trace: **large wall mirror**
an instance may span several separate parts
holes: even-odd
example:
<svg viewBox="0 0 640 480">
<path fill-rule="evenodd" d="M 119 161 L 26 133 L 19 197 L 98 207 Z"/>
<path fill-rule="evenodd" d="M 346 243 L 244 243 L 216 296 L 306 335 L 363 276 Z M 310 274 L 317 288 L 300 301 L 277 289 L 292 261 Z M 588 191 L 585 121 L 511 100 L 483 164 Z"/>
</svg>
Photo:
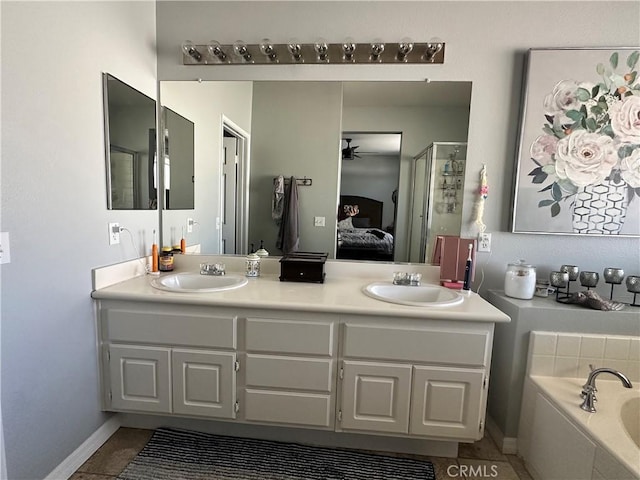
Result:
<svg viewBox="0 0 640 480">
<path fill-rule="evenodd" d="M 272 217 L 275 179 L 279 176 L 310 180 L 299 184 L 300 251 L 326 251 L 331 258 L 359 258 L 365 260 L 424 261 L 427 231 L 423 221 L 437 208 L 443 212 L 442 202 L 426 201 L 433 192 L 431 171 L 445 166 L 417 157 L 435 142 L 467 143 L 471 82 L 203 81 L 163 81 L 160 85 L 160 97 L 163 105 L 189 118 L 195 127 L 195 197 L 193 210 L 181 214 L 166 210 L 162 212 L 163 244 L 173 244 L 189 217 L 196 222 L 193 231 L 186 234 L 188 244 L 201 253 L 245 253 L 262 242 L 271 255 L 282 254 L 275 246 L 278 228 Z M 386 237 L 390 247 L 381 255 L 369 255 L 366 249 L 355 253 L 344 248 L 344 205 L 353 205 L 357 199 L 361 212 L 353 217 L 348 228 L 376 231 L 373 235 Z M 462 200 L 464 175 L 459 176 L 457 202 Z M 461 203 L 456 203 L 455 213 L 461 212 Z M 459 229 L 445 234 L 459 234 Z"/>
<path fill-rule="evenodd" d="M 104 112 L 106 159 L 107 203 L 108 209 L 121 210 L 145 210 L 157 208 L 157 190 L 155 162 L 156 138 L 156 101 L 109 74 L 104 73 L 103 78 Z"/>
</svg>

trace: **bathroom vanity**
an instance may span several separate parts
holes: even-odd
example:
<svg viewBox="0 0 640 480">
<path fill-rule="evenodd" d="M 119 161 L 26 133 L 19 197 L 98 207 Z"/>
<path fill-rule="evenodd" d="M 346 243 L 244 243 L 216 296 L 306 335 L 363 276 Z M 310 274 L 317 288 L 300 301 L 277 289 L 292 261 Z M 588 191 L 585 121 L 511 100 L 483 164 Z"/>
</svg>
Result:
<svg viewBox="0 0 640 480">
<path fill-rule="evenodd" d="M 96 301 L 104 409 L 108 411 L 144 413 L 222 420 L 236 423 L 279 426 L 470 443 L 483 437 L 494 325 L 510 318 L 473 293 L 467 293 L 462 304 L 448 307 L 415 307 L 388 303 L 368 297 L 361 291 L 369 282 L 390 280 L 388 271 L 352 277 L 337 276 L 329 264 L 325 284 L 281 283 L 276 275 L 264 275 L 237 289 L 211 293 L 176 293 L 154 289 L 145 275 L 93 291 Z"/>
</svg>

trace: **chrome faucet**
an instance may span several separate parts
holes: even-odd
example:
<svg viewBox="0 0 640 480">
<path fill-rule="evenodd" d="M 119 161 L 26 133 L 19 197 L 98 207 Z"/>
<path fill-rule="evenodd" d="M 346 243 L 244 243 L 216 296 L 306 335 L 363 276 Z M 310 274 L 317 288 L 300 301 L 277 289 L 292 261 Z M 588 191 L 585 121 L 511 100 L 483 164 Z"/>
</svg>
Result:
<svg viewBox="0 0 640 480">
<path fill-rule="evenodd" d="M 218 263 L 214 264 L 208 264 L 204 263 L 200 265 L 200 275 L 206 275 L 221 276 L 226 274 L 225 264 Z"/>
<path fill-rule="evenodd" d="M 616 370 L 609 368 L 601 368 L 593 369 L 592 365 L 590 365 L 591 369 L 587 381 L 583 386 L 581 395 L 583 399 L 583 403 L 579 407 L 588 412 L 593 413 L 597 412 L 594 405 L 597 400 L 595 393 L 597 392 L 595 381 L 597 376 L 602 373 L 609 373 L 619 378 L 625 388 L 632 388 L 631 382 L 627 376 Z"/>
</svg>

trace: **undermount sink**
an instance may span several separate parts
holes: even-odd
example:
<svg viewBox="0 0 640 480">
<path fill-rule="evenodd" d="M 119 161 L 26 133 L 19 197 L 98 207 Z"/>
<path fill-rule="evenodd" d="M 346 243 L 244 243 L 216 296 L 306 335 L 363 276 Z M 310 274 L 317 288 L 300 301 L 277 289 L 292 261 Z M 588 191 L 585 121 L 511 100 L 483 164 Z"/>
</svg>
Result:
<svg viewBox="0 0 640 480">
<path fill-rule="evenodd" d="M 248 280 L 244 276 L 230 275 L 215 276 L 211 275 L 202 275 L 195 273 L 177 273 L 153 279 L 151 285 L 157 289 L 175 292 L 192 293 L 197 293 L 214 292 L 233 289 L 241 287 L 247 284 Z"/>
<path fill-rule="evenodd" d="M 363 292 L 367 295 L 373 298 L 390 303 L 412 306 L 433 306 L 440 307 L 457 305 L 463 302 L 463 296 L 457 292 L 437 285 L 424 285 L 416 286 L 396 285 L 390 282 L 375 282 L 364 287 Z"/>
</svg>

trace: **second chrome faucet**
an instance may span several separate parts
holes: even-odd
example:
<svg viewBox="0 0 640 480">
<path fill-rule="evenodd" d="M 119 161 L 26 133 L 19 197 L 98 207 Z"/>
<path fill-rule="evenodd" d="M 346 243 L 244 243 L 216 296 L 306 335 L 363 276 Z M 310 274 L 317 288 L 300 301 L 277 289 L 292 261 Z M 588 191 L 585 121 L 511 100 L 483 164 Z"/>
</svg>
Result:
<svg viewBox="0 0 640 480">
<path fill-rule="evenodd" d="M 587 381 L 583 386 L 583 389 L 581 395 L 583 397 L 583 401 L 579 408 L 591 413 L 595 413 L 596 410 L 594 405 L 597 399 L 595 394 L 597 390 L 595 382 L 597 376 L 602 373 L 609 373 L 619 378 L 625 388 L 632 388 L 631 382 L 627 376 L 616 370 L 609 368 L 598 368 L 592 370 L 589 375 Z"/>
</svg>

